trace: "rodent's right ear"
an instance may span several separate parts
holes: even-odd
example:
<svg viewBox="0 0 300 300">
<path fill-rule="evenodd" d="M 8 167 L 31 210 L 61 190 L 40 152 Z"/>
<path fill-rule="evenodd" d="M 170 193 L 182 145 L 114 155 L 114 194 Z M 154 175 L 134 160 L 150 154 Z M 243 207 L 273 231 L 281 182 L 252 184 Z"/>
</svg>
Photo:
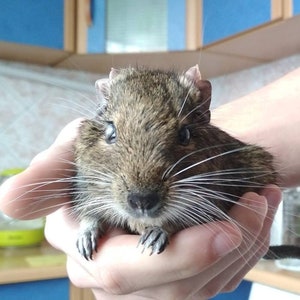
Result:
<svg viewBox="0 0 300 300">
<path fill-rule="evenodd" d="M 109 74 L 109 80 L 113 80 L 120 72 L 120 70 L 119 69 L 111 68 L 111 70 Z"/>
<path fill-rule="evenodd" d="M 109 97 L 110 91 L 110 79 L 106 78 L 102 78 L 104 79 L 100 79 L 95 82 L 96 94 L 97 99 L 99 103 L 98 106 L 97 111 L 98 115 L 102 114 L 106 108 L 107 106 L 107 102 Z"/>
</svg>

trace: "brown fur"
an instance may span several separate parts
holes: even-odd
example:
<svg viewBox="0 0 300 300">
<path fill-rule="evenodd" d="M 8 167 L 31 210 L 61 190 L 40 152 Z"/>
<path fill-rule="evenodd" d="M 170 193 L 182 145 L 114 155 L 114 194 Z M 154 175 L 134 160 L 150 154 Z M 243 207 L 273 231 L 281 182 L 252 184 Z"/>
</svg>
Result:
<svg viewBox="0 0 300 300">
<path fill-rule="evenodd" d="M 74 208 L 79 219 L 83 225 L 78 244 L 79 250 L 85 257 L 90 258 L 96 246 L 98 236 L 103 234 L 108 226 L 120 226 L 134 232 L 142 234 L 142 244 L 158 253 L 164 250 L 168 241 L 168 235 L 186 227 L 222 218 L 243 193 L 250 191 L 259 191 L 264 185 L 277 182 L 277 175 L 274 169 L 272 156 L 261 147 L 242 143 L 209 123 L 210 115 L 209 109 L 211 89 L 210 82 L 199 79 L 199 74 L 193 75 L 155 70 L 129 69 L 111 72 L 111 77 L 106 83 L 98 85 L 98 95 L 101 102 L 99 114 L 92 120 L 85 120 L 81 126 L 75 148 L 75 154 L 78 177 L 75 181 Z M 128 204 L 131 195 L 146 195 L 150 193 L 158 194 L 159 202 L 154 209 L 136 209 Z M 197 201 L 190 202 L 183 200 L 189 198 L 196 199 L 190 190 L 191 183 L 181 184 L 180 189 L 176 185 L 180 180 L 202 174 L 207 176 L 211 172 L 216 172 L 211 181 L 195 182 L 193 188 L 200 194 Z M 107 143 L 104 137 L 108 122 L 113 122 L 117 135 L 115 143 Z M 187 125 L 191 138 L 186 146 L 179 141 L 179 131 Z M 156 247 L 154 239 L 165 234 L 165 239 Z M 85 240 L 91 241 L 90 250 L 82 246 Z M 204 162 L 180 173 L 180 171 L 200 161 Z M 189 211 L 193 217 L 186 219 L 181 215 Z M 183 199 L 178 205 L 179 194 L 183 194 Z M 215 209 L 211 209 L 211 205 L 219 208 L 220 213 Z M 155 233 L 149 232 L 148 228 L 154 228 Z M 138 204 L 143 206 L 142 200 L 138 200 Z M 178 209 L 171 208 L 173 204 Z M 223 171 L 228 173 L 219 174 Z M 170 212 L 173 209 L 172 217 Z M 150 238 L 144 235 L 149 234 Z"/>
</svg>

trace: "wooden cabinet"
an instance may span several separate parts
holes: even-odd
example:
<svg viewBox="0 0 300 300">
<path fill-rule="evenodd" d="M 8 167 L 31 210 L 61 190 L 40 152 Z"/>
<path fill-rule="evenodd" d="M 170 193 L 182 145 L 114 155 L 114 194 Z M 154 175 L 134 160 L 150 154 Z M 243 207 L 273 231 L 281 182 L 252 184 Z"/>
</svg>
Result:
<svg viewBox="0 0 300 300">
<path fill-rule="evenodd" d="M 300 14 L 300 1 L 296 0 L 234 0 L 230 1 L 216 0 L 86 0 L 61 0 L 45 1 L 29 0 L 25 2 L 21 0 L 14 0 L 10 1 L 0 0 L 0 40 L 8 42 L 45 47 L 60 50 L 66 50 L 70 54 L 138 53 L 169 52 L 190 50 L 195 51 L 204 49 L 250 32 L 257 32 L 265 27 Z M 10 56 L 10 46 L 4 57 Z M 60 52 L 58 60 L 62 61 L 64 57 Z"/>
<path fill-rule="evenodd" d="M 235 36 L 273 23 L 293 16 L 300 13 L 300 5 L 298 0 L 234 0 L 230 1 L 216 0 L 126 0 L 121 1 L 115 0 L 103 0 L 83 1 L 77 0 L 76 53 L 127 53 L 195 50 Z"/>
<path fill-rule="evenodd" d="M 94 300 L 92 292 L 88 289 L 83 289 L 77 288 L 71 284 L 67 276 L 66 267 L 66 255 L 45 243 L 39 247 L 19 248 L 14 248 L 0 249 L 0 298 L 7 300 L 26 300 L 30 299 L 39 300 L 50 300 L 54 299 L 67 300 Z"/>
<path fill-rule="evenodd" d="M 215 0 L 203 0 L 202 11 L 202 44 L 206 45 L 234 35 L 267 23 L 280 18 L 280 13 L 273 7 L 277 1 L 265 0 L 235 0 L 231 1 Z"/>
<path fill-rule="evenodd" d="M 246 33 L 259 30 L 262 28 L 292 17 L 300 13 L 300 1 L 296 0 L 234 0 L 230 1 L 214 0 L 187 0 L 187 29 L 186 33 L 187 37 L 186 44 L 187 49 L 192 50 L 204 48 L 227 40 Z"/>
<path fill-rule="evenodd" d="M 75 0 L 57 0 L 47 1 L 29 0 L 25 1 L 21 0 L 12 0 L 8 1 L 4 0 L 0 0 L 0 40 L 7 42 L 38 46 L 69 51 L 74 51 L 74 34 Z"/>
<path fill-rule="evenodd" d="M 77 0 L 77 30 L 76 45 L 77 53 L 111 53 L 164 51 L 185 50 L 185 42 L 186 0 L 125 0 L 121 1 L 117 0 L 103 0 L 83 1 Z"/>
</svg>

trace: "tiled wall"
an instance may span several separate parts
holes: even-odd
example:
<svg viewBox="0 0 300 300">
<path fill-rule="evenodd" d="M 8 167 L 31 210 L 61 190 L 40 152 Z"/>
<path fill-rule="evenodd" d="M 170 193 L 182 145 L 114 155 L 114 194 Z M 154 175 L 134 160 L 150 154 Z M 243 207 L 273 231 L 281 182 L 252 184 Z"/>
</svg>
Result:
<svg viewBox="0 0 300 300">
<path fill-rule="evenodd" d="M 60 130 L 66 123 L 79 116 L 83 116 L 96 107 L 96 101 L 94 95 L 94 82 L 100 75 L 76 71 L 67 71 L 0 61 L 0 170 L 13 167 L 23 167 L 27 165 L 34 155 L 50 145 Z M 212 107 L 215 107 L 252 91 L 279 77 L 300 65 L 300 54 L 282 60 L 243 71 L 212 79 L 213 89 Z"/>
<path fill-rule="evenodd" d="M 0 62 L 0 170 L 13 167 L 23 167 L 27 165 L 34 155 L 50 145 L 60 130 L 66 123 L 79 116 L 82 116 L 84 111 L 83 107 L 96 105 L 94 98 L 94 81 L 98 76 L 78 72 L 58 71 L 47 68 L 42 68 L 30 66 Z M 73 84 L 76 86 L 77 90 L 72 89 Z M 9 71 L 10 75 L 3 75 Z M 65 89 L 60 86 L 66 85 Z M 71 84 L 71 88 L 66 87 Z M 44 83 L 48 81 L 53 83 Z"/>
</svg>

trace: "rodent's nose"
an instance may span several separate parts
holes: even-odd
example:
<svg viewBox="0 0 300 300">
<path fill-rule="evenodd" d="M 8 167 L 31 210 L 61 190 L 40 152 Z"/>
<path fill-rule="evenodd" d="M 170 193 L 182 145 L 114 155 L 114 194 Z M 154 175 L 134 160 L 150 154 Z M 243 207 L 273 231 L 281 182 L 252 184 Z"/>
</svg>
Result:
<svg viewBox="0 0 300 300">
<path fill-rule="evenodd" d="M 139 210 L 143 212 L 143 213 L 147 212 L 148 213 L 152 210 L 159 206 L 160 198 L 158 193 L 156 192 L 150 192 L 144 193 L 138 192 L 140 193 L 129 193 L 127 200 L 130 207 L 135 210 Z"/>
</svg>

